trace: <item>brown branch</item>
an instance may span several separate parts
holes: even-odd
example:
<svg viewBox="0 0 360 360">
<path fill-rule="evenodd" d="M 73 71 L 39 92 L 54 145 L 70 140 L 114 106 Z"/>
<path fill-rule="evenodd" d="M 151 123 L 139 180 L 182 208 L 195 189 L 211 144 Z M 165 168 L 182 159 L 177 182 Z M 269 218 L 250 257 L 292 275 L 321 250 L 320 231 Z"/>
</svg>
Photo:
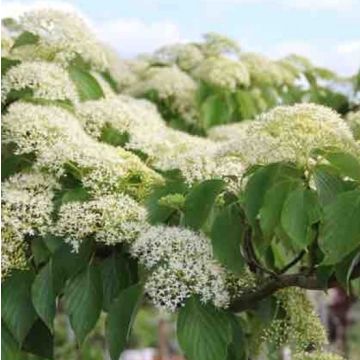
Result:
<svg viewBox="0 0 360 360">
<path fill-rule="evenodd" d="M 297 287 L 312 290 L 325 290 L 323 284 L 321 284 L 314 274 L 299 273 L 297 274 L 284 274 L 280 275 L 275 279 L 273 278 L 269 279 L 262 285 L 254 291 L 243 294 L 230 305 L 230 309 L 235 312 L 239 312 L 251 309 L 259 301 L 270 296 L 279 290 L 289 287 Z M 335 277 L 331 277 L 326 288 L 331 288 L 339 285 Z M 354 270 L 351 277 L 353 279 L 360 277 L 360 266 L 358 265 Z"/>
</svg>

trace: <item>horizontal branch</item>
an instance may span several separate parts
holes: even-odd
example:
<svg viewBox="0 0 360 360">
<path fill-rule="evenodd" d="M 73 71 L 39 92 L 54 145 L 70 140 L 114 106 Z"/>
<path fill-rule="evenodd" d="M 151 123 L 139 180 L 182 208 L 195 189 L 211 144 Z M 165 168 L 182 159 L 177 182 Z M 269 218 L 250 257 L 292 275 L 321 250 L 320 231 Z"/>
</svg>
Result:
<svg viewBox="0 0 360 360">
<path fill-rule="evenodd" d="M 255 290 L 251 292 L 243 294 L 230 305 L 230 309 L 235 312 L 239 312 L 251 309 L 257 302 L 270 296 L 280 289 L 291 287 L 297 287 L 310 290 L 325 290 L 324 284 L 319 281 L 314 274 L 308 275 L 305 273 L 299 273 L 297 274 L 282 274 L 275 278 L 268 279 L 265 283 Z M 331 277 L 327 285 L 326 289 L 335 287 L 339 285 L 335 277 Z M 355 267 L 351 277 L 353 279 L 360 277 L 360 266 Z"/>
</svg>

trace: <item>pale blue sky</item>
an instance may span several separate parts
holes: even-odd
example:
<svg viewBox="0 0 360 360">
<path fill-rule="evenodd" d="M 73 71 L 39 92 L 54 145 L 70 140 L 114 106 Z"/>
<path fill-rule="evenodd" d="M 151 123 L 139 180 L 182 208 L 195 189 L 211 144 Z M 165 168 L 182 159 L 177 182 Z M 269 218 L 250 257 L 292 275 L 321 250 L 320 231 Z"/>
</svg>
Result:
<svg viewBox="0 0 360 360">
<path fill-rule="evenodd" d="M 198 40 L 203 33 L 211 31 L 219 32 L 237 39 L 245 50 L 259 51 L 273 57 L 281 56 L 293 51 L 311 57 L 318 65 L 327 66 L 344 74 L 354 73 L 360 65 L 360 0 L 183 0 L 177 1 L 161 0 L 78 0 L 50 1 L 14 0 L 2 0 L 2 15 L 16 14 L 28 6 L 38 6 L 44 3 L 62 8 L 74 7 L 90 19 L 101 38 L 111 44 L 124 56 L 133 56 L 139 53 L 153 50 L 159 46 L 169 43 L 190 40 Z"/>
</svg>

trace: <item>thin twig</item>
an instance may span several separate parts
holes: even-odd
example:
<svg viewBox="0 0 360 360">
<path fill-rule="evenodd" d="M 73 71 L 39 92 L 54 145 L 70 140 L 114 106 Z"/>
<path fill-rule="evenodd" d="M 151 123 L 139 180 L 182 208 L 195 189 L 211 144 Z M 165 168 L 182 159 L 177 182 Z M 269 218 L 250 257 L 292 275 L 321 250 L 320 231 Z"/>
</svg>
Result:
<svg viewBox="0 0 360 360">
<path fill-rule="evenodd" d="M 297 256 L 286 265 L 280 270 L 279 269 L 278 274 L 284 274 L 286 272 L 300 261 L 306 253 L 305 249 L 304 251 L 303 249 Z"/>
<path fill-rule="evenodd" d="M 257 258 L 255 251 L 253 247 L 251 235 L 252 234 L 250 226 L 245 232 L 244 243 L 244 252 L 245 258 L 248 264 L 250 269 L 252 272 L 256 272 L 256 268 L 257 269 L 277 279 L 278 275 L 278 274 L 270 270 L 263 266 L 259 260 Z"/>
</svg>

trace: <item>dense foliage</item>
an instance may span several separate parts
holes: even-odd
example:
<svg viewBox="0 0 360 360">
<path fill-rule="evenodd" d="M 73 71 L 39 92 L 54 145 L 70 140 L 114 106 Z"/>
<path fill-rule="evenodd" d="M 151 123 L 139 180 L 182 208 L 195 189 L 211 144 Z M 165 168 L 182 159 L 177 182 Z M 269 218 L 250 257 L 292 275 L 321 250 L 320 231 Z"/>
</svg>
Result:
<svg viewBox="0 0 360 360">
<path fill-rule="evenodd" d="M 246 360 L 266 353 L 268 357 L 284 344 L 290 347 L 295 359 L 338 360 L 339 355 L 323 353 L 327 340 L 326 333 L 306 295 L 305 289 L 324 290 L 339 284 L 355 295 L 359 292 L 360 258 L 360 116 L 357 102 L 358 78 L 344 79 L 326 69 L 315 67 L 309 60 L 294 55 L 275 61 L 257 54 L 244 52 L 234 41 L 213 33 L 205 35 L 203 42 L 172 45 L 132 60 L 122 60 L 109 48 L 97 41 L 83 20 L 74 15 L 51 10 L 37 10 L 23 15 L 18 21 L 7 19 L 3 23 L 2 46 L 2 322 L 2 353 L 5 359 L 24 359 L 29 352 L 47 359 L 53 358 L 53 326 L 58 306 L 64 308 L 80 345 L 94 327 L 103 311 L 106 315 L 106 338 L 111 359 L 118 359 L 126 344 L 137 311 L 144 303 L 177 314 L 177 338 L 188 360 Z"/>
</svg>

